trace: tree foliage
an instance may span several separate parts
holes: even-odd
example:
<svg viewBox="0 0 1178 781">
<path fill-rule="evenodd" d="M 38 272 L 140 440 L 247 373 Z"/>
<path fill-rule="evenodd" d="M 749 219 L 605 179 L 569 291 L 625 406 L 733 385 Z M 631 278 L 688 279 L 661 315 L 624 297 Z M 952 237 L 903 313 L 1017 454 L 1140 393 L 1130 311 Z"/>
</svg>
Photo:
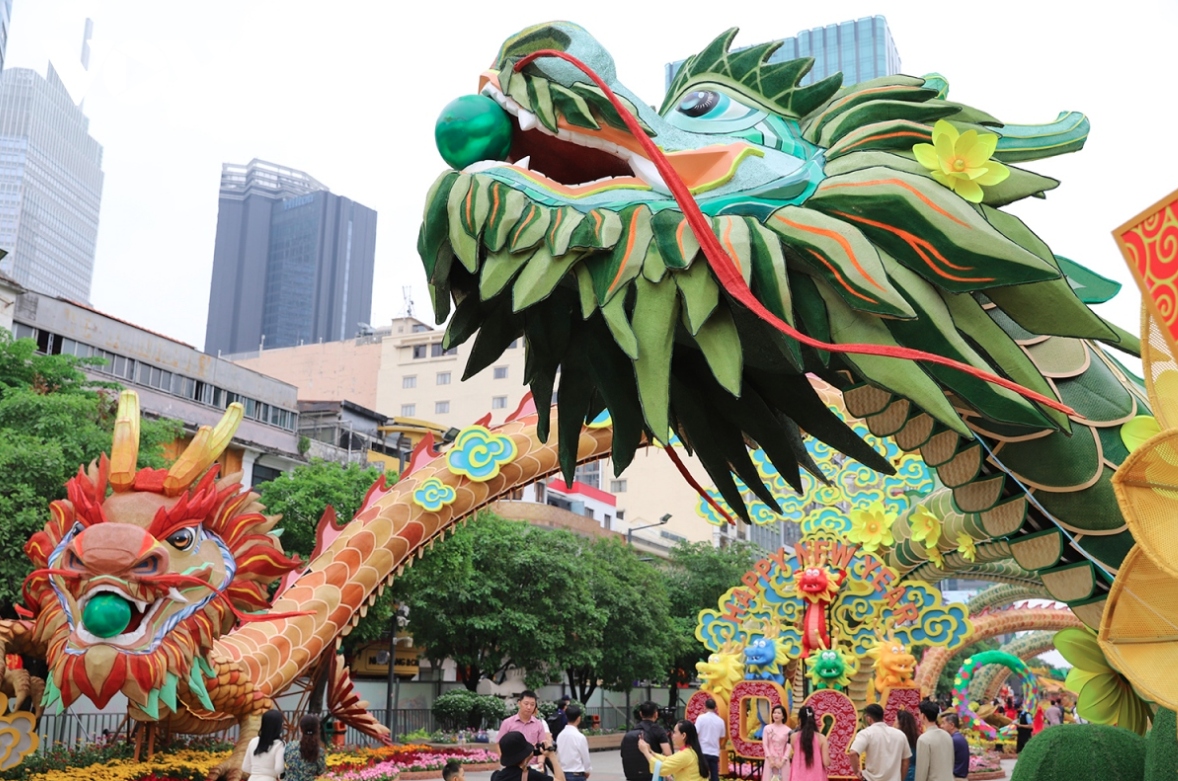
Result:
<svg viewBox="0 0 1178 781">
<path fill-rule="evenodd" d="M 739 584 L 742 576 L 753 566 L 762 553 L 759 549 L 747 543 L 737 543 L 724 548 L 716 548 L 705 542 L 690 543 L 681 541 L 672 551 L 670 563 L 665 575 L 671 610 L 674 643 L 671 652 L 671 665 L 666 675 L 671 687 L 670 704 L 674 704 L 676 686 L 689 682 L 696 677 L 695 662 L 705 659 L 706 651 L 695 637 L 695 630 L 700 610 L 716 606 L 720 597 L 729 589 Z"/>
<path fill-rule="evenodd" d="M 427 657 L 437 665 L 448 656 L 458 665 L 468 689 L 475 690 L 481 677 L 498 678 L 511 666 L 527 669 L 529 685 L 540 686 L 563 668 L 598 664 L 601 654 L 593 639 L 603 633 L 608 613 L 595 604 L 583 558 L 588 542 L 566 531 L 540 529 L 482 511 L 476 520 L 435 546 L 394 584 L 393 591 L 410 609 L 410 627 L 416 644 L 424 646 Z"/>
<path fill-rule="evenodd" d="M 585 703 L 596 689 L 599 681 L 605 689 L 617 691 L 627 690 L 638 679 L 659 679 L 665 674 L 674 642 L 669 600 L 664 580 L 650 563 L 641 561 L 632 547 L 613 539 L 600 539 L 585 551 L 585 575 L 589 580 L 595 606 L 606 613 L 606 627 L 595 636 L 582 635 L 580 642 L 586 646 L 595 646 L 600 654 L 596 663 L 587 663 L 578 667 L 566 666 L 566 676 L 575 699 Z"/>
<path fill-rule="evenodd" d="M 0 548 L 11 553 L 0 561 L 0 613 L 12 616 L 12 606 L 22 601 L 21 584 L 32 569 L 28 559 L 20 553 L 29 536 L 45 525 L 50 501 L 65 498 L 65 482 L 82 467 L 110 449 L 119 385 L 89 380 L 80 368 L 96 361 L 67 355 L 46 356 L 36 354 L 36 343 L 29 339 L 13 340 L 8 332 L 0 328 L 0 475 Z M 141 420 L 139 467 L 164 467 L 163 446 L 183 433 L 178 421 L 145 419 Z"/>
</svg>

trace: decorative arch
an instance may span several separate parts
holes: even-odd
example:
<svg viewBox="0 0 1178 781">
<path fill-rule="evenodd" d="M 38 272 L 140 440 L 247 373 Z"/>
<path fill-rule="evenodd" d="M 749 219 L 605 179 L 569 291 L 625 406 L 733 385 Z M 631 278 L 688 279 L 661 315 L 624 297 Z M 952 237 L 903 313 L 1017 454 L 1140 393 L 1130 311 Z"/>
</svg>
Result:
<svg viewBox="0 0 1178 781">
<path fill-rule="evenodd" d="M 1018 602 L 1033 599 L 1052 599 L 1045 587 L 1040 584 L 1034 586 L 1021 584 L 998 584 L 981 591 L 969 600 L 968 604 L 971 614 L 976 615 L 988 610 L 1002 609 Z"/>
<path fill-rule="evenodd" d="M 1005 644 L 999 649 L 1026 661 L 1046 652 L 1054 650 L 1055 631 L 1037 631 L 1020 636 Z M 977 692 L 983 692 L 985 700 L 992 700 L 1005 682 L 1009 675 L 1009 670 L 1003 666 L 991 665 L 978 670 L 971 688 L 971 697 Z"/>
<path fill-rule="evenodd" d="M 1015 632 L 1035 630 L 1057 630 L 1069 627 L 1078 627 L 1084 625 L 1068 608 L 1040 607 L 1028 607 L 1022 606 L 970 616 L 975 629 L 970 642 L 975 642 Z M 916 683 L 924 694 L 933 693 L 941 673 L 952 654 L 942 648 L 927 648 L 917 672 Z"/>
</svg>

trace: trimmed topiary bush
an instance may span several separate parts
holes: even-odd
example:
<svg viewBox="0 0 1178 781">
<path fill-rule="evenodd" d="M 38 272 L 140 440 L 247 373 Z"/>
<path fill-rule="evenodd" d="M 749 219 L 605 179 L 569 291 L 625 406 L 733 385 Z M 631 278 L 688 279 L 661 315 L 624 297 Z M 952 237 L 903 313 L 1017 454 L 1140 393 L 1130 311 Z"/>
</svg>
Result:
<svg viewBox="0 0 1178 781">
<path fill-rule="evenodd" d="M 1178 718 L 1173 710 L 1159 709 L 1156 714 L 1148 737 L 1144 773 L 1145 781 L 1178 781 Z"/>
<path fill-rule="evenodd" d="M 1013 771 L 1011 781 L 1143 781 L 1147 740 L 1124 728 L 1093 724 L 1066 724 L 1048 728 L 1033 738 L 1024 748 Z"/>
</svg>

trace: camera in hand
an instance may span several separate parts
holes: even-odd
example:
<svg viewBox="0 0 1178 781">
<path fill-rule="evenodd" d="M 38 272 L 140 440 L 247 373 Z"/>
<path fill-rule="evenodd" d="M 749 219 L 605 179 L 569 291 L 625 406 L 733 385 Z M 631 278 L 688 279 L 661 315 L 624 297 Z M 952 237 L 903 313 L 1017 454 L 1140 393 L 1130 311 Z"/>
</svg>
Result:
<svg viewBox="0 0 1178 781">
<path fill-rule="evenodd" d="M 533 747 L 533 756 L 542 756 L 545 752 L 545 748 L 543 743 L 536 743 Z"/>
</svg>

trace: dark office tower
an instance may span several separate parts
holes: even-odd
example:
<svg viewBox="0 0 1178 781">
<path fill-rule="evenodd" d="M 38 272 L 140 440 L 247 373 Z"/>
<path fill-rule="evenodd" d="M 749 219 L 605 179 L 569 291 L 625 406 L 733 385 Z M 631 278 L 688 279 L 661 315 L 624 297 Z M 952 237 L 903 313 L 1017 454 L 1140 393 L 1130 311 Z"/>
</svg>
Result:
<svg viewBox="0 0 1178 781">
<path fill-rule="evenodd" d="M 805 86 L 839 72 L 843 73 L 843 84 L 848 85 L 900 72 L 900 58 L 885 18 L 878 15 L 801 31 L 796 36 L 784 39 L 779 49 L 769 58 L 769 62 L 780 62 L 811 56 L 815 61 L 812 69 L 800 82 Z M 681 60 L 666 65 L 666 83 L 668 88 L 681 64 Z"/>
<path fill-rule="evenodd" d="M 73 100 L 51 64 L 45 77 L 25 68 L 9 68 L 0 73 L 0 247 L 10 253 L 0 261 L 0 272 L 37 292 L 88 302 L 91 288 L 103 182 L 101 145 L 89 135 L 87 118 Z"/>
<path fill-rule="evenodd" d="M 255 159 L 246 165 L 223 164 L 212 280 L 204 349 L 207 354 L 233 354 L 321 341 L 336 341 L 355 337 L 360 324 L 370 321 L 377 212 L 336 194 L 305 173 Z"/>
</svg>

